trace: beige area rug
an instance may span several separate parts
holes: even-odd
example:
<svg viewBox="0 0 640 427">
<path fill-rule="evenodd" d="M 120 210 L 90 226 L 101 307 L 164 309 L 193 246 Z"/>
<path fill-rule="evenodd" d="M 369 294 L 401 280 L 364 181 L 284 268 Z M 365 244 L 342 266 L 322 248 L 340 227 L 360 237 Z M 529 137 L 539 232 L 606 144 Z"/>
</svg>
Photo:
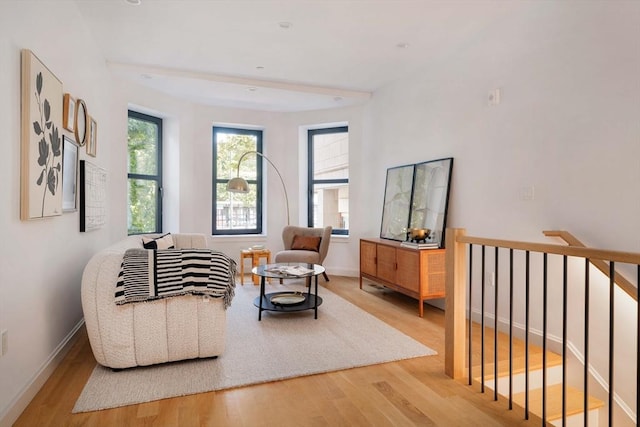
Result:
<svg viewBox="0 0 640 427">
<path fill-rule="evenodd" d="M 436 354 L 436 352 L 383 322 L 323 287 L 318 290 L 324 301 L 318 310 L 318 320 L 313 319 L 313 310 L 290 313 L 263 312 L 262 321 L 258 322 L 258 309 L 252 304 L 260 288 L 252 285 L 236 286 L 236 295 L 227 314 L 227 336 L 225 353 L 216 359 L 203 359 L 128 369 L 116 372 L 98 365 L 94 370 L 73 409 L 74 413 L 91 411 L 129 405 L 166 398 L 236 387 L 332 371 Z M 268 285 L 267 292 L 291 289 L 302 290 L 306 288 L 301 284 Z"/>
</svg>

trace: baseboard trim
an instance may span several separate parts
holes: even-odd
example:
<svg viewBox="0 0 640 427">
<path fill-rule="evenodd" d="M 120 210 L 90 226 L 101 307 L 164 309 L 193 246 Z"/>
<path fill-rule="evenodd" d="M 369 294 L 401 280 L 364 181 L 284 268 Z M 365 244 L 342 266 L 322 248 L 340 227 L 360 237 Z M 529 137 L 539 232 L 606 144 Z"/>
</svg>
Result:
<svg viewBox="0 0 640 427">
<path fill-rule="evenodd" d="M 349 277 L 359 277 L 359 269 L 331 268 L 327 268 L 327 273 L 329 276 L 333 275 Z"/>
<path fill-rule="evenodd" d="M 12 426 L 45 383 L 64 358 L 75 341 L 74 339 L 77 333 L 84 324 L 84 317 L 75 326 L 56 348 L 36 373 L 9 405 L 7 409 L 0 416 L 0 427 L 8 427 Z"/>
</svg>

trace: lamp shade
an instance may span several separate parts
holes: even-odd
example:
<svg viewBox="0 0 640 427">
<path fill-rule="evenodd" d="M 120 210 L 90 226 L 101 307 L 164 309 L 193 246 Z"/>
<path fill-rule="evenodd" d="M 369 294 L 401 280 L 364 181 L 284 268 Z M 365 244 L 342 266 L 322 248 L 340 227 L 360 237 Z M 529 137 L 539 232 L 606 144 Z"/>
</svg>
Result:
<svg viewBox="0 0 640 427">
<path fill-rule="evenodd" d="M 230 179 L 227 185 L 227 191 L 235 193 L 249 193 L 249 187 L 247 182 L 244 178 L 238 177 Z"/>
</svg>

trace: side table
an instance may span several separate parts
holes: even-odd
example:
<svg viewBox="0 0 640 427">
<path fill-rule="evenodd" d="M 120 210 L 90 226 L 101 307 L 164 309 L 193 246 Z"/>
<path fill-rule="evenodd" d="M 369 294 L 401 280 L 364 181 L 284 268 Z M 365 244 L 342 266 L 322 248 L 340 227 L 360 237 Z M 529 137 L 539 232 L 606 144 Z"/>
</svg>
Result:
<svg viewBox="0 0 640 427">
<path fill-rule="evenodd" d="M 260 259 L 264 258 L 266 260 L 266 264 L 271 264 L 271 253 L 269 249 L 245 249 L 241 251 L 240 265 L 241 273 L 240 271 L 241 279 L 241 285 L 244 285 L 244 261 L 247 257 L 252 260 L 252 268 L 256 267 L 260 265 Z M 254 285 L 259 285 L 259 277 L 256 275 L 252 275 Z"/>
</svg>

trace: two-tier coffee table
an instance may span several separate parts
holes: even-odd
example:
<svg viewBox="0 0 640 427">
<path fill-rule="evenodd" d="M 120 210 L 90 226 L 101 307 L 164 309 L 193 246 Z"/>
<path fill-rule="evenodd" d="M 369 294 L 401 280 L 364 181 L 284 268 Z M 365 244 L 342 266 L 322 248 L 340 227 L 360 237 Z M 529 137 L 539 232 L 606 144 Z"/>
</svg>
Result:
<svg viewBox="0 0 640 427">
<path fill-rule="evenodd" d="M 318 296 L 318 276 L 324 273 L 325 270 L 323 266 L 315 264 L 299 263 L 279 263 L 277 264 L 268 264 L 258 266 L 252 269 L 252 273 L 260 277 L 260 295 L 254 299 L 254 305 L 259 308 L 259 315 L 258 320 L 261 320 L 262 311 L 266 310 L 270 311 L 291 312 L 313 309 L 315 311 L 314 318 L 317 319 L 317 309 L 323 302 L 322 298 Z M 315 277 L 315 293 L 311 293 L 311 284 L 306 292 L 298 292 L 288 291 L 265 294 L 265 282 L 267 278 L 283 279 L 306 278 L 309 277 Z M 295 273 L 287 272 L 290 268 L 295 270 Z"/>
</svg>

